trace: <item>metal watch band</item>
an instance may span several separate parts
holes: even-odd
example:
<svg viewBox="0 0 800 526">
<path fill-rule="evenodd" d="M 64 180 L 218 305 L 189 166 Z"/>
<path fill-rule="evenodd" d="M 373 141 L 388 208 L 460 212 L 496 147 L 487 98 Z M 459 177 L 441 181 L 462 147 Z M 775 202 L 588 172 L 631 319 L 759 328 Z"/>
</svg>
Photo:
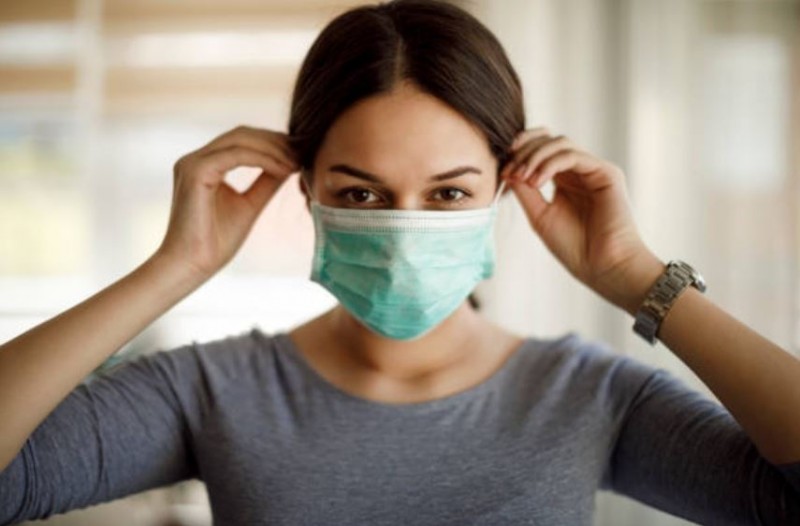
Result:
<svg viewBox="0 0 800 526">
<path fill-rule="evenodd" d="M 671 260 L 667 265 L 666 269 L 650 290 L 636 314 L 633 330 L 652 345 L 656 342 L 658 330 L 675 300 L 690 284 L 701 292 L 705 292 L 706 286 L 704 279 L 696 270 L 686 263 L 680 260 Z"/>
</svg>

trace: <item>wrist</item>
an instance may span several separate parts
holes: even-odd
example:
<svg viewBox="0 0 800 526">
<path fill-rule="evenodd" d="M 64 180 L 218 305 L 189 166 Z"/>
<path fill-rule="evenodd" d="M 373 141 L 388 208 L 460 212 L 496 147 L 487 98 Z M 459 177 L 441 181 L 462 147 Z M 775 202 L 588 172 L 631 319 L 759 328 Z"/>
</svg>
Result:
<svg viewBox="0 0 800 526">
<path fill-rule="evenodd" d="M 157 250 L 142 266 L 159 279 L 163 279 L 182 289 L 194 290 L 214 275 L 203 272 L 180 258 L 174 257 L 166 253 Z"/>
<path fill-rule="evenodd" d="M 613 304 L 634 316 L 643 303 L 648 293 L 662 274 L 666 271 L 666 264 L 651 252 L 646 252 L 631 263 L 622 275 L 607 287 L 608 292 L 605 297 Z"/>
</svg>

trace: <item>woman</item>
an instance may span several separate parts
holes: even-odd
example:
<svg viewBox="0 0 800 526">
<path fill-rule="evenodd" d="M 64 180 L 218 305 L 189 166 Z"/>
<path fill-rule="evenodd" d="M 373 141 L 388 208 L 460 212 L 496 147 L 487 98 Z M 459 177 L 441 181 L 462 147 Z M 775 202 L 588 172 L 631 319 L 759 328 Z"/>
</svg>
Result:
<svg viewBox="0 0 800 526">
<path fill-rule="evenodd" d="M 493 273 L 492 226 L 498 198 L 508 186 L 525 209 L 530 225 L 572 275 L 616 306 L 635 316 L 667 267 L 638 238 L 620 169 L 540 127 L 525 131 L 520 83 L 497 40 L 475 19 L 455 7 L 432 1 L 400 1 L 345 12 L 322 32 L 303 63 L 292 101 L 289 134 L 240 126 L 175 163 L 172 211 L 164 240 L 155 254 L 128 276 L 79 305 L 6 343 L 0 350 L 0 523 L 39 518 L 195 477 L 206 482 L 216 524 L 591 524 L 596 489 L 609 489 L 703 524 L 800 524 L 800 366 L 798 360 L 731 317 L 691 286 L 683 288 L 657 326 L 658 337 L 708 384 L 728 410 L 694 392 L 665 371 L 652 368 L 573 334 L 547 340 L 513 334 L 483 318 L 467 296 L 476 283 Z M 290 331 L 268 335 L 258 331 L 145 356 L 119 366 L 88 384 L 77 385 L 90 371 L 164 312 L 225 266 L 241 245 L 256 218 L 283 182 L 297 171 L 314 220 L 316 243 L 312 278 L 336 295 L 340 305 Z M 222 182 L 225 172 L 242 165 L 261 167 L 264 173 L 241 195 Z M 557 187 L 551 204 L 536 189 L 549 180 Z"/>
</svg>

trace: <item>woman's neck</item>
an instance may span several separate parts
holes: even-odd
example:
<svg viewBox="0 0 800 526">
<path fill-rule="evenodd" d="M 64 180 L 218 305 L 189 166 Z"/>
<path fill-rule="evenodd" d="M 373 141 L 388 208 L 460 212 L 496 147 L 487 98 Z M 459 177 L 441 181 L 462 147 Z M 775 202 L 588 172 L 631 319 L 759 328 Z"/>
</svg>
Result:
<svg viewBox="0 0 800 526">
<path fill-rule="evenodd" d="M 497 371 L 521 344 L 523 339 L 495 325 L 476 312 L 465 302 L 458 310 L 428 334 L 414 341 L 402 341 L 383 338 L 362 325 L 340 306 L 339 306 L 288 332 L 295 346 L 316 371 L 330 383 L 342 390 L 366 399 L 388 403 L 412 403 L 441 398 L 467 389 L 483 381 Z"/>
<path fill-rule="evenodd" d="M 337 347 L 345 353 L 341 358 L 350 361 L 353 367 L 401 382 L 412 382 L 417 379 L 428 378 L 446 370 L 451 370 L 464 362 L 474 358 L 474 353 L 482 347 L 487 335 L 488 322 L 465 302 L 456 311 L 426 335 L 414 340 L 398 340 L 382 337 L 363 325 L 340 305 L 334 308 L 323 316 L 324 322 Z"/>
</svg>

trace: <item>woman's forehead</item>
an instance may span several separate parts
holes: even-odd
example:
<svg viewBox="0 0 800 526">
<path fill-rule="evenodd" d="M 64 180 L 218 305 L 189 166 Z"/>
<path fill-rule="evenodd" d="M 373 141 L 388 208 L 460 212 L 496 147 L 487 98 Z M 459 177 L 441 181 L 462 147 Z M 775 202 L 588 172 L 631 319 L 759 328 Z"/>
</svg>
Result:
<svg viewBox="0 0 800 526">
<path fill-rule="evenodd" d="M 494 161 L 488 141 L 481 131 L 464 117 L 439 99 L 410 87 L 399 87 L 392 91 L 362 100 L 344 112 L 331 126 L 318 153 L 319 167 L 327 170 L 325 163 L 359 163 L 362 169 L 376 173 L 382 173 L 389 169 L 394 170 L 401 166 L 406 170 L 427 174 L 440 173 L 462 164 L 490 164 Z"/>
</svg>

